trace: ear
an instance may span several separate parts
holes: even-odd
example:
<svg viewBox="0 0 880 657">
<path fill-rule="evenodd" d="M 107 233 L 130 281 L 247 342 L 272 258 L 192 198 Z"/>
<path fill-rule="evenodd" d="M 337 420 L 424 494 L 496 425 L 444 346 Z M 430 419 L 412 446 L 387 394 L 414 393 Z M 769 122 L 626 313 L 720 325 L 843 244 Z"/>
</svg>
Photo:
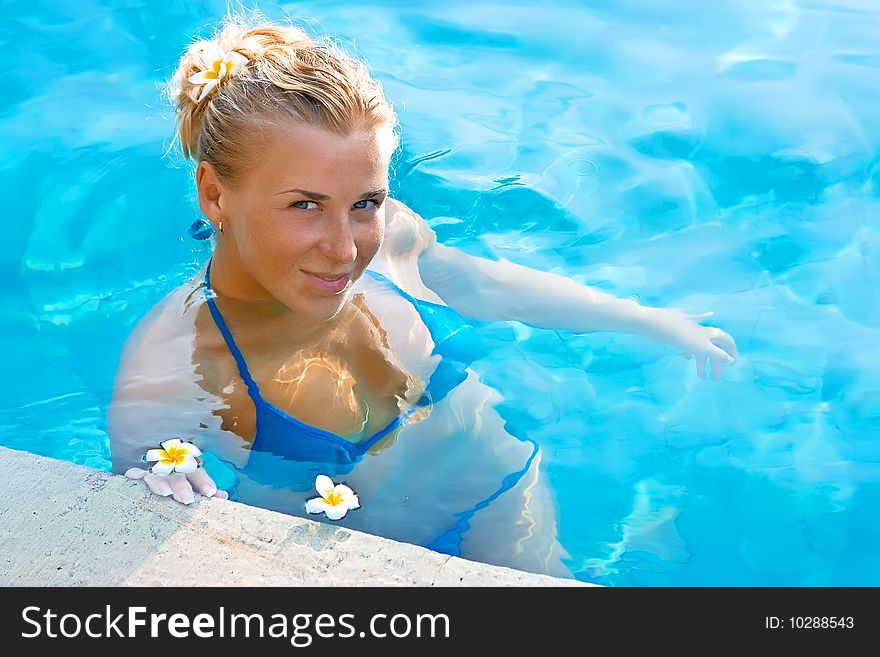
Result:
<svg viewBox="0 0 880 657">
<path fill-rule="evenodd" d="M 200 161 L 196 171 L 196 181 L 200 208 L 205 217 L 207 217 L 217 229 L 222 221 L 228 226 L 228 218 L 224 210 L 223 190 L 215 169 L 209 162 Z"/>
</svg>

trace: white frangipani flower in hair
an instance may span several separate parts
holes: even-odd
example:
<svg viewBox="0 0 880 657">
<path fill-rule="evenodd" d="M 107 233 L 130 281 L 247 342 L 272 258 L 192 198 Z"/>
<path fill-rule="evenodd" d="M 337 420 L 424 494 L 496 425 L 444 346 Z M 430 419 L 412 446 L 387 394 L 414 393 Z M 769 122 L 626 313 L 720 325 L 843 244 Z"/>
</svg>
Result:
<svg viewBox="0 0 880 657">
<path fill-rule="evenodd" d="M 201 71 L 189 77 L 189 83 L 203 85 L 200 95 L 196 98 L 196 103 L 200 103 L 224 78 L 232 74 L 234 68 L 242 65 L 248 61 L 246 57 L 235 51 L 224 53 L 214 42 L 207 42 L 204 48 L 205 58 L 208 62 L 208 68 Z"/>
</svg>

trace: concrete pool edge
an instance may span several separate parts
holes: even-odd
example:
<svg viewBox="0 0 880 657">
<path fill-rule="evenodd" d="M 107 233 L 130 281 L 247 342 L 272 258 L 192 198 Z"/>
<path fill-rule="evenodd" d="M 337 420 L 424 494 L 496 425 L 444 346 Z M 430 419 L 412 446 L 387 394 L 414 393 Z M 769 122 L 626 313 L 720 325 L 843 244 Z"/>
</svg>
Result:
<svg viewBox="0 0 880 657">
<path fill-rule="evenodd" d="M 421 547 L 345 528 L 229 501 L 199 497 L 189 507 L 151 494 L 143 484 L 111 473 L 0 446 L 0 560 L 3 564 L 5 586 L 522 586 L 591 586 L 583 582 L 540 575 L 444 555 Z M 168 567 L 182 555 L 188 567 Z"/>
</svg>

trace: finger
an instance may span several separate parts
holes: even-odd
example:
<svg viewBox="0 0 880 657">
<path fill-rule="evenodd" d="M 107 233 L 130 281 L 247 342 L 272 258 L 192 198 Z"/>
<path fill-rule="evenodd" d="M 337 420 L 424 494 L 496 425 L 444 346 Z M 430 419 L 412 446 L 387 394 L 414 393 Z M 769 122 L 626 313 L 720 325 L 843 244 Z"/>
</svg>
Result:
<svg viewBox="0 0 880 657">
<path fill-rule="evenodd" d="M 227 491 L 221 490 L 217 490 L 216 494 L 214 497 L 222 499 L 228 499 L 228 495 Z"/>
<path fill-rule="evenodd" d="M 207 473 L 204 468 L 200 468 L 186 475 L 191 485 L 192 485 L 203 495 L 210 497 L 216 494 L 217 488 L 212 478 Z"/>
<path fill-rule="evenodd" d="M 700 379 L 706 379 L 706 358 L 707 358 L 705 354 L 696 354 L 696 364 L 697 374 Z"/>
<path fill-rule="evenodd" d="M 712 373 L 714 381 L 721 381 L 724 365 L 728 357 L 726 353 L 723 360 L 719 358 L 711 358 Z"/>
<path fill-rule="evenodd" d="M 148 473 L 146 469 L 138 468 L 134 467 L 129 469 L 125 473 L 125 477 L 135 480 L 139 480 L 143 478 Z"/>
<path fill-rule="evenodd" d="M 187 505 L 193 502 L 195 498 L 192 488 L 185 475 L 175 472 L 168 475 L 168 481 L 172 491 L 173 498 L 177 501 Z"/>
<path fill-rule="evenodd" d="M 709 348 L 708 355 L 713 359 L 718 359 L 721 363 L 725 363 L 732 366 L 735 362 L 729 354 L 724 350 L 713 344 L 711 344 Z"/>
<path fill-rule="evenodd" d="M 734 339 L 728 334 L 720 329 L 716 329 L 717 333 L 711 338 L 712 342 L 723 349 L 734 361 L 738 356 L 738 354 Z M 733 363 L 728 358 L 728 364 L 732 365 Z"/>
<path fill-rule="evenodd" d="M 152 492 L 157 495 L 166 497 L 172 494 L 172 490 L 167 480 L 166 476 L 155 475 L 151 473 L 147 473 L 143 478 Z"/>
</svg>

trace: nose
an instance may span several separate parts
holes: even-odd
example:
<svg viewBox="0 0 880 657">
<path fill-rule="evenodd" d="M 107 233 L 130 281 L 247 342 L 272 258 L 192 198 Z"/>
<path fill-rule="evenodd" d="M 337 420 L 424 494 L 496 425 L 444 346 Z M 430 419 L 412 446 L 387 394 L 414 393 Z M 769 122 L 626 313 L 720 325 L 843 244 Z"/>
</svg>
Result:
<svg viewBox="0 0 880 657">
<path fill-rule="evenodd" d="M 357 254 L 357 249 L 354 239 L 354 234 L 348 213 L 342 215 L 338 215 L 328 220 L 327 227 L 321 242 L 321 249 L 328 258 L 340 264 L 347 264 L 355 261 Z"/>
</svg>

